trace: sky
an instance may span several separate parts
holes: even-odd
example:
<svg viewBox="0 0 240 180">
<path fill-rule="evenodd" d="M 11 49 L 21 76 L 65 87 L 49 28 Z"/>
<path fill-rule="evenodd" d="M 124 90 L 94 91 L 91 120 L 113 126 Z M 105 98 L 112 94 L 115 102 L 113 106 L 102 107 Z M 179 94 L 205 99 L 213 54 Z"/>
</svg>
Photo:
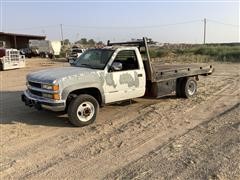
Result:
<svg viewBox="0 0 240 180">
<path fill-rule="evenodd" d="M 206 18 L 206 43 L 233 42 L 240 42 L 240 36 L 239 28 L 240 4 L 239 0 L 191 0 L 148 0 L 89 0 L 91 1 L 83 0 L 35 0 L 0 0 L 0 15 L 1 24 L 0 31 L 27 34 L 46 35 L 48 40 L 61 40 L 60 24 L 62 24 L 63 30 L 63 39 L 69 39 L 73 42 L 82 38 L 93 39 L 97 41 L 107 41 L 108 39 L 114 41 L 124 41 L 145 36 L 161 43 L 203 43 L 203 32 L 204 26 L 203 19 Z"/>
</svg>

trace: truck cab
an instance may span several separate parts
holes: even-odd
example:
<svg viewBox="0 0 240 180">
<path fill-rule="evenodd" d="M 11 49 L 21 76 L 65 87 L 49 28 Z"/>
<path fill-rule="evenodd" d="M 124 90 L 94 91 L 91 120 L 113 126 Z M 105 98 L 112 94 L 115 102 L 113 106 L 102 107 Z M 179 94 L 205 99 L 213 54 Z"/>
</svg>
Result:
<svg viewBox="0 0 240 180">
<path fill-rule="evenodd" d="M 99 107 L 105 104 L 149 95 L 153 97 L 158 97 L 170 94 L 175 91 L 178 97 L 192 97 L 196 92 L 196 81 L 199 75 L 208 75 L 212 73 L 214 68 L 210 67 L 188 66 L 180 67 L 176 66 L 168 68 L 164 67 L 156 68 L 151 62 L 148 50 L 147 39 L 144 37 L 142 41 L 123 43 L 112 43 L 108 42 L 108 46 L 104 48 L 88 49 L 69 67 L 53 68 L 31 73 L 27 75 L 27 89 L 22 96 L 22 100 L 28 106 L 33 106 L 39 109 L 46 109 L 54 111 L 67 111 L 69 119 L 74 125 L 79 126 L 87 125 L 95 121 L 98 113 Z M 141 46 L 145 47 L 146 57 L 143 61 L 140 51 Z"/>
<path fill-rule="evenodd" d="M 70 111 L 69 109 L 75 109 L 68 113 L 70 117 L 74 114 L 72 111 L 76 111 L 76 105 L 71 103 L 82 96 L 89 100 L 87 104 L 82 104 L 82 108 L 78 109 L 82 112 L 72 119 L 81 119 L 80 124 L 76 122 L 77 120 L 72 121 L 76 126 L 88 124 L 90 122 L 86 120 L 93 115 L 86 116 L 85 108 L 89 114 L 89 112 L 97 112 L 99 105 L 103 105 L 105 104 L 143 96 L 145 94 L 146 78 L 143 62 L 140 54 L 138 48 L 134 47 L 111 47 L 113 48 L 94 49 L 90 49 L 84 52 L 84 54 L 70 67 L 53 68 L 32 73 L 27 75 L 27 89 L 22 96 L 22 100 L 29 106 L 33 106 L 40 110 L 42 108 L 54 111 L 61 111 L 65 110 Z"/>
</svg>

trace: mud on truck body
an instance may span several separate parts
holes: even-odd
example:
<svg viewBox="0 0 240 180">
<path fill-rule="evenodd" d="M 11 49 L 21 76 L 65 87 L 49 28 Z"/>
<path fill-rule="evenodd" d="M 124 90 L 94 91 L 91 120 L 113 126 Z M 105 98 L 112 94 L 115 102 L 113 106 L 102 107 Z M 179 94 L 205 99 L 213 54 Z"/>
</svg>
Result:
<svg viewBox="0 0 240 180">
<path fill-rule="evenodd" d="M 183 98 L 188 98 L 196 94 L 198 75 L 210 75 L 213 71 L 213 67 L 210 65 L 203 66 L 199 65 L 154 65 L 151 61 L 148 49 L 148 43 L 152 43 L 146 37 L 141 40 L 128 42 L 112 43 L 108 42 L 108 46 L 101 49 L 90 49 L 86 51 L 69 67 L 54 68 L 31 73 L 27 75 L 27 89 L 22 96 L 22 100 L 28 106 L 33 106 L 39 109 L 46 109 L 54 111 L 66 111 L 70 120 L 74 125 L 79 126 L 87 125 L 95 121 L 100 107 L 106 104 L 145 96 L 149 96 L 156 98 L 171 94 L 175 91 L 177 96 Z M 143 60 L 140 53 L 144 49 L 145 57 Z"/>
</svg>

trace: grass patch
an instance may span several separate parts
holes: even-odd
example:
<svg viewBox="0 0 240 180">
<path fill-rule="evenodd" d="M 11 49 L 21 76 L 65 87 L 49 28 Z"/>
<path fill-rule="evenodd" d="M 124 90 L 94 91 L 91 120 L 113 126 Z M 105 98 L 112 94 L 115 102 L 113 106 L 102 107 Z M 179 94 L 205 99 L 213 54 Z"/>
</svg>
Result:
<svg viewBox="0 0 240 180">
<path fill-rule="evenodd" d="M 150 49 L 150 54 L 152 58 L 164 58 L 162 59 L 170 58 L 168 59 L 174 58 L 179 61 L 178 57 L 182 57 L 179 59 L 187 59 L 188 62 L 191 58 L 192 60 L 190 61 L 197 62 L 206 62 L 211 61 L 232 62 L 240 62 L 240 44 L 235 44 L 237 45 L 194 45 L 193 47 L 181 48 L 175 48 L 177 47 L 169 48 L 164 47 L 154 48 Z"/>
<path fill-rule="evenodd" d="M 227 61 L 240 62 L 240 46 L 232 46 L 234 47 L 226 46 L 202 46 L 204 47 L 197 48 L 194 53 L 195 54 L 202 55 L 206 55 L 217 58 L 216 59 L 216 60 L 221 61 Z"/>
</svg>

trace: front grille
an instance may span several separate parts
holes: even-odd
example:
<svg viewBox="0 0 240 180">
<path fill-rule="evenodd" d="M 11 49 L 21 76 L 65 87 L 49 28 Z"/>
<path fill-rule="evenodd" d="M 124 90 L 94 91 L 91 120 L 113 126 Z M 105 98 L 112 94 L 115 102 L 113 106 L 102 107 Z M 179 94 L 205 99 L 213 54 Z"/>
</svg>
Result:
<svg viewBox="0 0 240 180">
<path fill-rule="evenodd" d="M 41 84 L 39 83 L 37 83 L 29 81 L 30 82 L 28 82 L 30 86 L 38 88 L 41 88 Z"/>
<path fill-rule="evenodd" d="M 42 96 L 42 93 L 41 92 L 29 89 L 30 93 L 35 95 L 38 96 Z"/>
</svg>

